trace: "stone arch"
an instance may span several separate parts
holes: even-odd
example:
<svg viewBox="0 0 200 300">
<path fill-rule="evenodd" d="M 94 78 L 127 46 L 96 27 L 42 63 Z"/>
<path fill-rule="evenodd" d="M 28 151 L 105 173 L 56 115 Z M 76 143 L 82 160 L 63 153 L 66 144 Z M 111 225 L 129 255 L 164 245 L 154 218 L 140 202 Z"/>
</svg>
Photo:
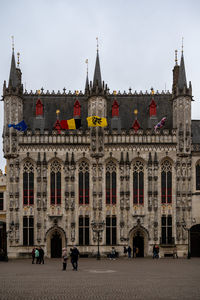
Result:
<svg viewBox="0 0 200 300">
<path fill-rule="evenodd" d="M 144 256 L 144 257 L 148 255 L 148 245 L 150 237 L 149 234 L 148 230 L 143 226 L 141 224 L 139 219 L 137 222 L 137 225 L 132 228 L 129 232 L 129 245 L 133 250 L 133 246 L 135 238 L 140 237 L 141 243 L 143 240 L 143 245 L 140 245 L 141 249 L 139 249 L 139 251 L 143 251 L 143 253 L 141 253 L 141 257 Z"/>
<path fill-rule="evenodd" d="M 63 228 L 60 227 L 56 225 L 55 225 L 50 228 L 49 228 L 45 234 L 45 238 L 44 239 L 46 243 L 46 254 L 48 258 L 52 257 L 51 248 L 51 241 L 54 235 L 56 234 L 60 236 L 61 242 L 61 249 L 67 246 L 67 240 L 66 233 Z M 60 254 L 61 256 L 61 253 Z"/>
<path fill-rule="evenodd" d="M 169 161 L 171 164 L 173 168 L 174 166 L 174 161 L 172 160 L 173 159 L 168 156 L 163 157 L 160 161 L 160 165 L 165 161 Z"/>
</svg>

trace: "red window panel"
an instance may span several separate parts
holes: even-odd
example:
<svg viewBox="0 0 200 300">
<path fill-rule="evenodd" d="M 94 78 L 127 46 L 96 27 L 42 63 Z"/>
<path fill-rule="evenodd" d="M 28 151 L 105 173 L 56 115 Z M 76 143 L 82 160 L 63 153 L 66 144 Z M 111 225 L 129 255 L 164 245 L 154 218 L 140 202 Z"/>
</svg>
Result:
<svg viewBox="0 0 200 300">
<path fill-rule="evenodd" d="M 38 99 L 36 105 L 36 116 L 43 115 L 43 105 L 40 99 Z"/>
<path fill-rule="evenodd" d="M 117 101 L 115 99 L 112 105 L 112 117 L 116 116 L 117 118 L 119 115 L 119 105 Z"/>
<path fill-rule="evenodd" d="M 74 105 L 74 118 L 76 116 L 80 116 L 81 112 L 81 106 L 78 100 L 77 99 Z"/>
<path fill-rule="evenodd" d="M 156 106 L 157 106 L 153 98 L 150 105 L 150 118 L 152 116 L 156 116 Z"/>
</svg>

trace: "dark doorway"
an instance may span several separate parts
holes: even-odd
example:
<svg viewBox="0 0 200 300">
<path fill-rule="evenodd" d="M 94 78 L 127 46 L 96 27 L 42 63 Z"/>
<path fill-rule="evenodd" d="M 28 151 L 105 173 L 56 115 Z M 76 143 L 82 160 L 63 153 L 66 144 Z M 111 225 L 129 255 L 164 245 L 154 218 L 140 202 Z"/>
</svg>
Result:
<svg viewBox="0 0 200 300">
<path fill-rule="evenodd" d="M 194 225 L 190 230 L 190 240 L 191 256 L 194 257 L 200 257 L 200 224 L 196 225 Z"/>
<path fill-rule="evenodd" d="M 51 257 L 54 258 L 60 258 L 62 254 L 62 240 L 60 235 L 57 231 L 52 235 L 51 242 Z"/>
<path fill-rule="evenodd" d="M 136 250 L 138 247 L 138 251 L 136 253 L 136 257 L 144 257 L 144 240 L 143 236 L 140 235 L 140 232 L 137 232 L 137 234 L 133 239 L 133 247 L 136 247 Z"/>
<path fill-rule="evenodd" d="M 1 221 L 0 222 L 0 260 L 6 260 L 7 258 L 7 245 L 6 230 L 6 223 Z"/>
</svg>

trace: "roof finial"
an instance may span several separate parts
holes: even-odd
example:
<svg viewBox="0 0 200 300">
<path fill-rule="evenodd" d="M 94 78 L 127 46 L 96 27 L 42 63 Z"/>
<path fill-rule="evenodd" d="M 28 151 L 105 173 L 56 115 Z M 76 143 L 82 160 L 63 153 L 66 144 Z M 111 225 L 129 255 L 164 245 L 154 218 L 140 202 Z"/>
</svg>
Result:
<svg viewBox="0 0 200 300">
<path fill-rule="evenodd" d="M 56 111 L 57 116 L 57 120 L 59 120 L 59 118 L 60 110 L 58 108 Z"/>
<path fill-rule="evenodd" d="M 178 61 L 177 56 L 178 50 L 175 50 L 175 65 L 178 65 Z"/>
<path fill-rule="evenodd" d="M 87 66 L 87 76 L 88 74 L 88 60 L 87 58 L 85 62 Z"/>
<path fill-rule="evenodd" d="M 18 61 L 17 59 L 17 67 L 19 68 L 20 63 L 19 59 L 20 55 L 19 51 L 17 54 Z"/>
<path fill-rule="evenodd" d="M 11 36 L 12 42 L 12 50 L 14 54 L 14 36 Z"/>
<path fill-rule="evenodd" d="M 183 53 L 184 43 L 183 40 L 184 42 L 184 37 L 182 37 L 182 55 Z"/>
<path fill-rule="evenodd" d="M 153 97 L 154 94 L 154 90 L 152 86 L 151 88 L 151 94 Z"/>
<path fill-rule="evenodd" d="M 97 43 L 97 53 L 99 50 L 99 46 L 98 37 L 96 37 Z"/>
</svg>

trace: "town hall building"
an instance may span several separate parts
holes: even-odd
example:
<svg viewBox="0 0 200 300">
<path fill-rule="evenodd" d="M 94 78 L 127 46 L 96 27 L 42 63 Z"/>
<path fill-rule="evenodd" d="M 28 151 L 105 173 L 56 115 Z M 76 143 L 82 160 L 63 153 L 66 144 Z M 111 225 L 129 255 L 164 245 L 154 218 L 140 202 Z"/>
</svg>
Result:
<svg viewBox="0 0 200 300">
<path fill-rule="evenodd" d="M 49 92 L 42 89 L 40 93 L 25 90 L 22 83 L 22 73 L 15 59 L 13 50 L 8 83 L 4 82 L 3 90 L 4 112 L 3 145 L 4 156 L 7 162 L 6 189 L 4 200 L 7 209 L 6 218 L 7 249 L 9 257 L 21 257 L 30 254 L 33 247 L 43 247 L 46 257 L 60 257 L 63 246 L 69 250 L 74 244 L 78 247 L 81 254 L 87 256 L 96 256 L 98 243 L 101 255 L 106 256 L 114 246 L 119 255 L 123 255 L 123 249 L 128 246 L 138 248 L 138 256 L 142 257 L 151 256 L 154 244 L 160 245 L 160 257 L 170 256 L 176 248 L 179 257 L 200 256 L 200 120 L 191 120 L 192 86 L 186 79 L 183 52 L 179 65 L 176 57 L 173 72 L 172 92 L 134 92 L 130 89 L 126 92 L 110 92 L 107 84 L 102 80 L 100 67 L 99 52 L 97 52 L 93 81 L 89 81 L 87 74 L 84 91 L 67 91 Z M 104 127 L 88 127 L 87 118 L 91 116 L 106 118 L 108 125 Z M 60 125 L 62 120 L 79 120 L 80 128 L 64 129 Z M 7 125 L 19 123 L 24 120 L 28 130 L 20 131 Z M 163 117 L 167 117 L 164 126 L 155 127 Z"/>
</svg>

